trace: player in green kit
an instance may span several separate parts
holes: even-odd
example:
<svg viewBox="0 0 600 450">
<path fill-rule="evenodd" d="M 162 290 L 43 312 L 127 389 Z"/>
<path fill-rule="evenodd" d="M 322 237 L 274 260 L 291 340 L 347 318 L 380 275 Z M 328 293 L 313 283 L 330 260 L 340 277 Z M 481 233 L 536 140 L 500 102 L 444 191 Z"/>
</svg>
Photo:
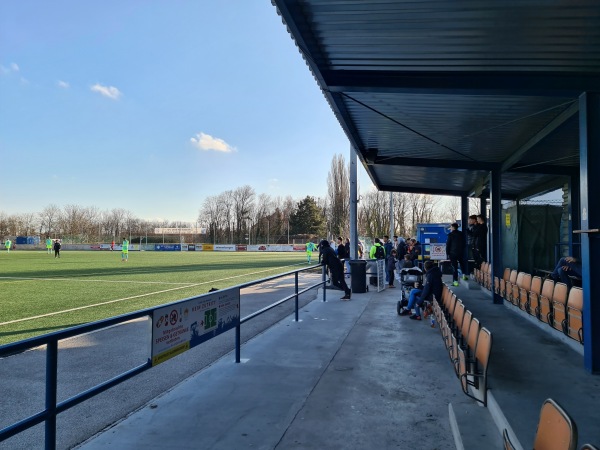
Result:
<svg viewBox="0 0 600 450">
<path fill-rule="evenodd" d="M 311 262 L 312 252 L 317 250 L 317 246 L 313 242 L 309 241 L 306 245 L 307 263 L 310 264 Z"/>
<path fill-rule="evenodd" d="M 52 248 L 53 244 L 52 239 L 51 240 L 48 236 L 45 242 L 46 244 L 47 252 L 48 254 L 52 254 Z"/>
<path fill-rule="evenodd" d="M 122 244 L 122 261 L 128 261 L 128 253 L 129 241 L 125 238 L 124 237 Z"/>
<path fill-rule="evenodd" d="M 5 242 L 5 246 L 8 253 L 9 253 L 12 245 L 12 242 L 8 237 Z"/>
</svg>

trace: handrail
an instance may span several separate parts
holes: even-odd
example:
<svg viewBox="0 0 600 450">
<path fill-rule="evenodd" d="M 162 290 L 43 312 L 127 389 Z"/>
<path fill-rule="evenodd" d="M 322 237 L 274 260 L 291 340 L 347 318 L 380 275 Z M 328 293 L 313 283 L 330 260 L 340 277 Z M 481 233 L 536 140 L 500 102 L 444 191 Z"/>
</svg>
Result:
<svg viewBox="0 0 600 450">
<path fill-rule="evenodd" d="M 94 322 L 76 326 L 21 341 L 0 346 L 0 358 L 13 355 L 40 346 L 46 345 L 46 402 L 43 410 L 0 430 L 0 442 L 1 442 L 45 421 L 45 450 L 56 450 L 56 421 L 57 415 L 151 368 L 152 363 L 150 358 L 143 364 L 128 370 L 57 404 L 58 365 L 58 342 L 65 339 L 133 320 L 142 317 L 150 316 L 155 310 L 174 305 L 209 294 L 203 294 L 199 296 L 192 297 Z M 237 285 L 232 287 L 241 289 L 251 287 L 263 283 L 292 275 L 295 275 L 295 289 L 294 293 L 241 319 L 236 327 L 235 347 L 236 363 L 240 362 L 241 343 L 240 338 L 242 324 L 295 297 L 295 321 L 298 321 L 298 296 L 319 286 L 325 286 L 327 280 L 324 266 L 314 265 L 308 267 L 279 274 Z M 312 270 L 318 267 L 322 267 L 322 280 L 299 291 L 298 286 L 298 273 Z M 323 301 L 326 301 L 326 289 L 323 289 Z"/>
</svg>

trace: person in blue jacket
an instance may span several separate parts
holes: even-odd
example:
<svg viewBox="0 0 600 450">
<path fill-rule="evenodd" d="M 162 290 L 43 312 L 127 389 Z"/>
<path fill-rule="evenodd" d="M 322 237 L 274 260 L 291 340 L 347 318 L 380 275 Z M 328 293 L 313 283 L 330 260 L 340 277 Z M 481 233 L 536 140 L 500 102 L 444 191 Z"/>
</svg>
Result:
<svg viewBox="0 0 600 450">
<path fill-rule="evenodd" d="M 409 297 L 409 302 L 405 309 L 399 313 L 402 315 L 410 315 L 410 319 L 415 320 L 422 320 L 420 307 L 425 300 L 431 301 L 434 295 L 439 300 L 441 299 L 443 287 L 442 277 L 442 273 L 440 269 L 434 261 L 429 260 L 425 262 L 424 268 L 426 272 L 425 283 L 422 289 L 416 288 L 411 290 Z M 415 313 L 411 315 L 411 310 L 414 308 Z"/>
</svg>

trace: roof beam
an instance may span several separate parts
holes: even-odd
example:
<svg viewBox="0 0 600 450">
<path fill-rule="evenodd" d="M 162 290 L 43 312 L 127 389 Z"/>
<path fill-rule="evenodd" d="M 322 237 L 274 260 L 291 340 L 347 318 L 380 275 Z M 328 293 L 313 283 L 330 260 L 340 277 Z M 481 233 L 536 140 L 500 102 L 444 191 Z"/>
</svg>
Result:
<svg viewBox="0 0 600 450">
<path fill-rule="evenodd" d="M 542 72 L 478 71 L 390 71 L 368 70 L 326 70 L 321 70 L 321 76 L 330 92 L 364 92 L 475 95 L 553 96 L 577 98 L 583 91 L 600 91 L 600 78 L 595 74 L 581 74 Z"/>
<path fill-rule="evenodd" d="M 569 107 L 556 117 L 541 130 L 537 133 L 527 142 L 515 151 L 514 151 L 512 155 L 502 163 L 501 170 L 505 171 L 513 166 L 526 155 L 526 153 L 562 125 L 579 112 L 579 102 L 574 101 Z"/>
<path fill-rule="evenodd" d="M 403 166 L 422 167 L 429 167 L 455 169 L 474 170 L 490 171 L 498 166 L 497 164 L 493 163 L 474 161 L 440 159 L 418 158 L 390 157 L 383 157 L 376 157 L 374 163 L 369 165 Z"/>
<path fill-rule="evenodd" d="M 405 193 L 428 194 L 433 195 L 456 196 L 462 196 L 468 194 L 464 191 L 460 190 L 455 190 L 444 188 L 445 189 L 427 188 L 412 187 L 397 185 L 381 185 L 377 187 L 380 191 L 395 192 Z"/>
</svg>

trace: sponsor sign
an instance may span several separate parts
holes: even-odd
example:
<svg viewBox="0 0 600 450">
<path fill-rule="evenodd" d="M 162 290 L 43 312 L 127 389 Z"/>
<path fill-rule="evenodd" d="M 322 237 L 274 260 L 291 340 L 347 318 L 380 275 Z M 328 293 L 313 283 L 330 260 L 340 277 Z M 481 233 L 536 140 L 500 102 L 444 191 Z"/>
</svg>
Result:
<svg viewBox="0 0 600 450">
<path fill-rule="evenodd" d="M 222 244 L 221 244 L 214 245 L 214 251 L 220 251 L 231 252 L 235 252 L 236 250 L 236 245 L 228 245 Z"/>
<path fill-rule="evenodd" d="M 207 228 L 202 227 L 202 228 L 198 227 L 188 228 L 180 228 L 175 227 L 171 228 L 154 228 L 154 234 L 182 235 L 201 234 L 206 234 Z"/>
<path fill-rule="evenodd" d="M 269 251 L 282 252 L 286 252 L 293 251 L 293 246 L 291 245 L 277 245 L 271 244 L 267 246 L 268 250 Z"/>
<path fill-rule="evenodd" d="M 200 250 L 207 251 L 213 251 L 213 244 L 202 244 Z"/>
<path fill-rule="evenodd" d="M 236 250 L 239 251 L 247 251 L 247 245 L 237 245 Z"/>
<path fill-rule="evenodd" d="M 194 244 L 189 244 L 188 247 L 188 251 L 195 251 L 196 249 L 196 245 Z"/>
<path fill-rule="evenodd" d="M 152 315 L 152 331 L 151 358 L 153 367 L 224 332 L 236 327 L 239 323 L 240 317 L 240 288 L 230 288 L 169 305 L 155 310 Z"/>
<path fill-rule="evenodd" d="M 443 244 L 431 244 L 430 249 L 430 259 L 433 260 L 445 260 L 447 259 L 446 250 L 446 245 L 445 243 Z"/>
<path fill-rule="evenodd" d="M 181 244 L 155 244 L 155 251 L 181 251 Z M 116 250 L 116 245 L 115 248 Z"/>
<path fill-rule="evenodd" d="M 293 245 L 293 251 L 306 251 L 306 245 L 304 244 L 300 245 Z"/>
</svg>

